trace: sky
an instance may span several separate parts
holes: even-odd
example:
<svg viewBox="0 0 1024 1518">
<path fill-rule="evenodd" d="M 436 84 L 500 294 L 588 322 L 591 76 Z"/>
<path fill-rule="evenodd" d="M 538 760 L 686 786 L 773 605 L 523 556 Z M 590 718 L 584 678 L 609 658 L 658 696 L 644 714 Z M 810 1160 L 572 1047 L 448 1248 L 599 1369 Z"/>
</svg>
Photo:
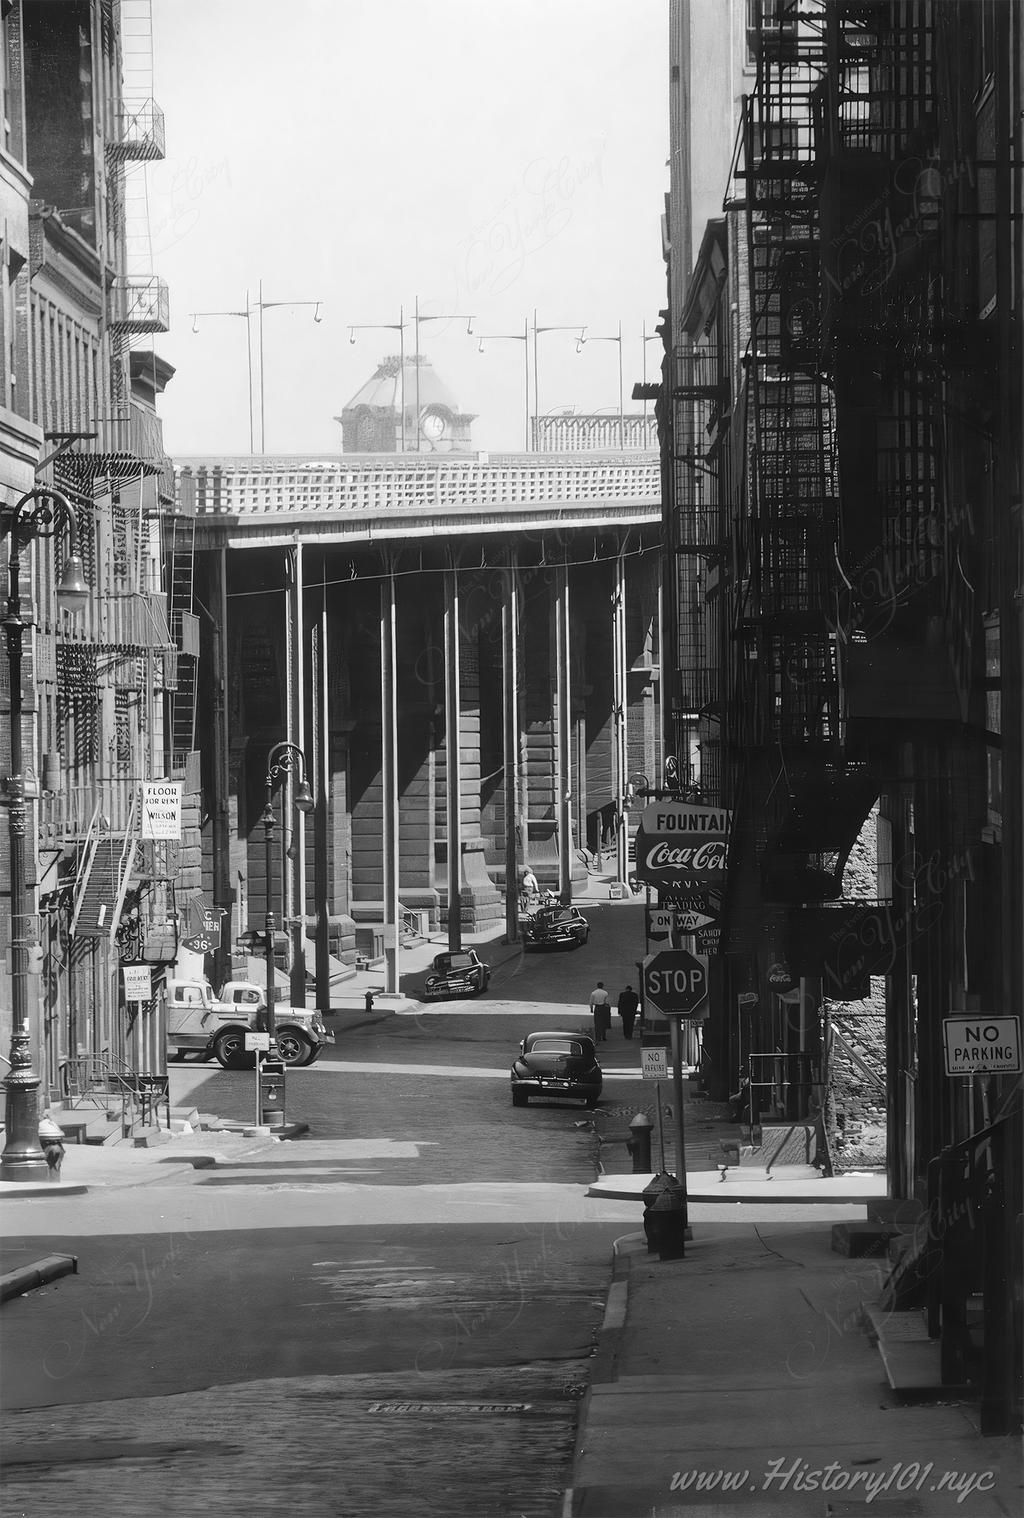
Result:
<svg viewBox="0 0 1024 1518">
<path fill-rule="evenodd" d="M 153 92 L 166 117 L 166 158 L 133 173 L 129 189 L 132 272 L 155 272 L 170 285 L 171 329 L 154 347 L 177 370 L 161 402 L 166 446 L 171 455 L 248 453 L 250 444 L 247 322 L 239 313 L 263 296 L 264 450 L 320 457 L 341 452 L 340 412 L 387 354 L 398 352 L 398 322 L 404 319 L 406 352 L 414 351 L 413 314 L 419 303 L 421 348 L 464 411 L 475 413 L 474 448 L 519 451 L 525 442 L 524 363 L 529 358 L 532 410 L 533 340 L 519 340 L 526 324 L 574 329 L 541 333 L 538 342 L 539 411 L 619 409 L 619 325 L 626 412 L 634 382 L 657 371 L 660 348 L 650 341 L 666 296 L 660 222 L 668 176 L 667 0 L 288 0 L 153 0 Z M 509 334 L 505 339 L 479 344 L 478 334 Z M 259 411 L 258 362 L 252 392 Z"/>
</svg>

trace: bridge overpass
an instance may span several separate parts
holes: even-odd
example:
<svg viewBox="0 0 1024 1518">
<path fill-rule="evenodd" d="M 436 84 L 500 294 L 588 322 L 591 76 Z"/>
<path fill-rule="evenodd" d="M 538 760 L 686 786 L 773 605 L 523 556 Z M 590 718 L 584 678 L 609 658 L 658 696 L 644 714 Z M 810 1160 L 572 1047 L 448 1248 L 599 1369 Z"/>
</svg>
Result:
<svg viewBox="0 0 1024 1518">
<path fill-rule="evenodd" d="M 457 943 L 462 929 L 504 918 L 509 935 L 516 934 L 516 891 L 503 889 L 527 864 L 568 898 L 584 851 L 609 850 L 625 876 L 627 839 L 621 825 L 622 788 L 630 771 L 658 774 L 661 760 L 660 595 L 661 482 L 658 454 L 626 450 L 612 453 L 180 458 L 176 462 L 177 510 L 170 552 L 171 616 L 179 644 L 178 686 L 170 716 L 172 750 L 183 773 L 187 754 L 201 749 L 204 893 L 229 912 L 230 938 L 246 927 L 263 929 L 269 899 L 292 924 L 295 990 L 304 971 L 307 931 L 315 931 L 318 976 L 327 973 L 326 948 L 352 959 L 359 935 L 382 923 L 392 946 L 403 909 L 424 912 Z M 283 739 L 300 744 L 316 799 L 315 811 L 286 848 L 292 813 L 275 790 L 277 816 L 268 853 L 264 825 L 268 754 Z"/>
</svg>

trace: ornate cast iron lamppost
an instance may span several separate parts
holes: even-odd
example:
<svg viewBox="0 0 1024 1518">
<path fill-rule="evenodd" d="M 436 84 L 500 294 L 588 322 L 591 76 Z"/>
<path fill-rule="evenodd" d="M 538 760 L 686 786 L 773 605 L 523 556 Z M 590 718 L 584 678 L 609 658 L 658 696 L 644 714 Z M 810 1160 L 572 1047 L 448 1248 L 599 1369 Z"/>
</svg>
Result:
<svg viewBox="0 0 1024 1518">
<path fill-rule="evenodd" d="M 305 776 L 305 757 L 299 745 L 283 740 L 271 748 L 268 758 L 265 807 L 261 818 L 265 829 L 266 907 L 266 947 L 265 951 L 267 1014 L 266 1030 L 269 1034 L 272 1050 L 276 1038 L 274 941 L 275 935 L 275 921 L 272 892 L 273 862 L 273 834 L 276 823 L 273 804 L 273 792 L 280 776 L 295 770 L 298 776 L 294 799 L 294 807 L 303 814 L 313 810 L 314 800 Z"/>
<path fill-rule="evenodd" d="M 22 654 L 24 630 L 32 624 L 22 616 L 20 593 L 21 552 L 33 537 L 52 537 L 58 532 L 62 518 L 67 523 L 69 551 L 57 591 L 58 603 L 66 610 L 80 612 L 89 598 L 78 548 L 78 521 L 73 505 L 60 491 L 41 486 L 25 494 L 10 511 L 0 512 L 0 537 L 9 536 L 9 586 L 3 622 L 9 667 L 10 753 L 11 774 L 3 781 L 8 814 L 10 877 L 10 958 L 12 1013 L 11 1068 L 6 1080 L 6 1141 L 0 1164 L 0 1179 L 7 1181 L 33 1181 L 48 1174 L 45 1158 L 38 1139 L 38 1077 L 32 1069 L 31 1030 L 28 1001 L 28 965 L 30 914 L 27 910 L 25 856 L 26 817 L 23 742 Z"/>
</svg>

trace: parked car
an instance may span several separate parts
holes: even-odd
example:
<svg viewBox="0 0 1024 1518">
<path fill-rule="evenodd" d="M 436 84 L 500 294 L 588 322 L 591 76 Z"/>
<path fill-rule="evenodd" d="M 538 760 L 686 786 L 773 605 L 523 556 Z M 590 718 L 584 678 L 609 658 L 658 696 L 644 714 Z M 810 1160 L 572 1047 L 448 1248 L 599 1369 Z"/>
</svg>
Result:
<svg viewBox="0 0 1024 1518">
<path fill-rule="evenodd" d="M 473 949 L 441 953 L 434 957 L 425 981 L 424 996 L 428 999 L 481 994 L 488 986 L 491 974 L 489 965 L 482 961 Z"/>
<path fill-rule="evenodd" d="M 526 1106 L 531 1095 L 553 1098 L 580 1098 L 590 1107 L 595 1107 L 601 1094 L 603 1079 L 592 1038 L 585 1034 L 562 1030 L 532 1032 L 523 1040 L 511 1070 L 511 1097 L 513 1106 Z"/>
<path fill-rule="evenodd" d="M 205 1058 L 215 1057 L 225 1069 L 251 1068 L 255 1063 L 255 1055 L 245 1050 L 245 1032 L 266 1029 L 266 994 L 263 986 L 243 981 L 228 981 L 217 996 L 206 979 L 169 979 L 163 987 L 167 1043 L 182 1058 L 193 1051 Z M 275 1002 L 276 1059 L 291 1067 L 312 1064 L 334 1038 L 327 1031 L 319 1012 Z"/>
<path fill-rule="evenodd" d="M 541 908 L 531 917 L 525 919 L 522 925 L 524 940 L 527 946 L 540 947 L 580 947 L 588 941 L 590 931 L 589 922 L 575 906 L 559 905 Z"/>
</svg>

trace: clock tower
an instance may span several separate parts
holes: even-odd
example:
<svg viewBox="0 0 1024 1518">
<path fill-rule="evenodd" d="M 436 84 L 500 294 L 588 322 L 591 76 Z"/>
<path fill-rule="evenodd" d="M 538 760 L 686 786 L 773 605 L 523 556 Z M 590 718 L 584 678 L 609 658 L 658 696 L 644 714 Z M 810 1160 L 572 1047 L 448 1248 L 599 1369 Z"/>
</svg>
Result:
<svg viewBox="0 0 1024 1518">
<path fill-rule="evenodd" d="M 475 415 L 463 412 L 424 355 L 407 356 L 403 362 L 398 355 L 383 357 L 373 375 L 335 418 L 342 425 L 342 450 L 346 453 L 461 453 L 473 451 L 470 430 Z"/>
</svg>

